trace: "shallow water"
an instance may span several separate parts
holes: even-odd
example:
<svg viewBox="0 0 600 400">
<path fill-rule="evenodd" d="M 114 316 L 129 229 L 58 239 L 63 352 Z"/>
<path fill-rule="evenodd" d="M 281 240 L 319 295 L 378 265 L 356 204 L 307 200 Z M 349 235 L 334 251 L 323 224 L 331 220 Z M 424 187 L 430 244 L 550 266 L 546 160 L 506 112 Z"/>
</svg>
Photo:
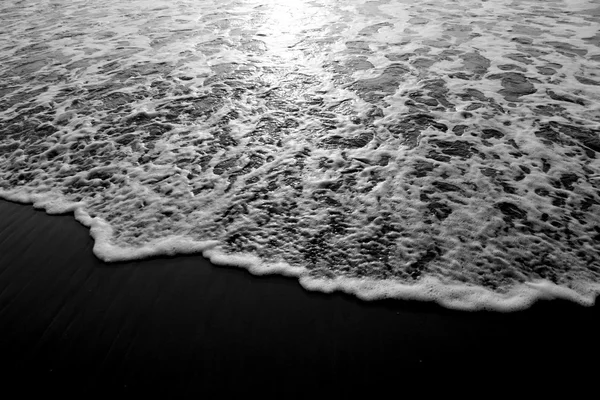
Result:
<svg viewBox="0 0 600 400">
<path fill-rule="evenodd" d="M 108 262 L 163 253 L 202 252 L 214 262 L 244 266 L 256 273 L 274 272 L 297 275 L 306 288 L 328 291 L 341 288 L 364 298 L 393 297 L 435 300 L 449 307 L 510 309 L 526 306 L 539 297 L 561 297 L 592 304 L 600 284 L 600 162 L 600 7 L 593 1 L 299 1 L 291 5 L 283 1 L 126 2 L 48 1 L 3 2 L 0 11 L 0 194 L 6 198 L 32 202 L 53 212 L 71 210 L 96 238 L 95 254 Z"/>
</svg>

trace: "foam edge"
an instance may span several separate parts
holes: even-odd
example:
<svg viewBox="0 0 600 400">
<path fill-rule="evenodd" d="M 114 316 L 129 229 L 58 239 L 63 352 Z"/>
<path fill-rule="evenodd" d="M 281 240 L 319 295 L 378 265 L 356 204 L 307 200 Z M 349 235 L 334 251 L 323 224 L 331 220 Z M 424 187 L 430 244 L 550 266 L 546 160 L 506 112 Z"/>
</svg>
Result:
<svg viewBox="0 0 600 400">
<path fill-rule="evenodd" d="M 32 204 L 34 208 L 45 210 L 47 214 L 53 215 L 64 214 L 72 212 L 76 220 L 89 229 L 94 242 L 93 251 L 96 257 L 105 262 L 120 262 L 138 260 L 156 256 L 172 256 L 180 254 L 199 254 L 215 246 L 220 242 L 214 240 L 206 241 L 197 241 L 184 236 L 172 236 L 164 239 L 153 241 L 141 247 L 123 247 L 112 244 L 110 240 L 112 236 L 112 227 L 106 222 L 100 218 L 90 216 L 85 210 L 86 202 L 71 202 L 66 200 L 59 194 L 53 193 L 41 194 L 37 193 L 6 191 L 0 190 L 0 198 L 23 204 Z"/>
<path fill-rule="evenodd" d="M 539 300 L 561 299 L 592 307 L 600 292 L 600 284 L 584 282 L 576 284 L 582 293 L 558 285 L 546 280 L 539 280 L 526 282 L 513 288 L 505 294 L 496 293 L 481 287 L 448 283 L 434 277 L 425 277 L 415 284 L 344 277 L 320 279 L 309 276 L 307 268 L 293 267 L 285 263 L 264 263 L 257 256 L 249 254 L 226 254 L 220 250 L 218 240 L 198 241 L 182 236 L 174 236 L 152 242 L 139 248 L 116 246 L 110 243 L 112 229 L 109 224 L 99 218 L 90 216 L 85 210 L 85 202 L 68 202 L 58 193 L 29 193 L 0 190 L 0 198 L 17 203 L 32 204 L 37 209 L 43 209 L 49 214 L 62 214 L 73 212 L 76 220 L 90 229 L 90 234 L 94 240 L 93 252 L 103 262 L 118 262 L 144 259 L 152 256 L 200 253 L 214 264 L 232 266 L 243 268 L 255 275 L 275 274 L 298 278 L 301 286 L 307 290 L 328 293 L 338 291 L 353 295 L 365 301 L 385 299 L 393 299 L 434 302 L 446 308 L 467 311 L 487 310 L 491 311 L 510 312 L 526 309 Z"/>
<path fill-rule="evenodd" d="M 329 280 L 324 280 L 303 276 L 300 280 L 300 284 L 308 290 L 327 292 L 341 291 L 355 296 L 363 300 L 369 301 L 385 299 L 395 299 L 434 302 L 446 308 L 464 311 L 478 311 L 485 310 L 489 311 L 510 312 L 522 310 L 528 308 L 539 300 L 563 299 L 586 306 L 593 306 L 597 295 L 600 294 L 600 284 L 581 284 L 587 295 L 583 295 L 571 289 L 559 286 L 549 281 L 542 280 L 526 282 L 515 287 L 505 294 L 496 293 L 484 288 L 470 285 L 462 285 L 443 282 L 437 278 L 428 276 L 423 278 L 417 283 L 409 285 L 397 282 L 381 281 L 369 279 L 348 278 L 340 277 Z"/>
<path fill-rule="evenodd" d="M 246 269 L 255 275 L 277 274 L 298 278 L 301 286 L 306 290 L 327 293 L 338 291 L 353 295 L 364 301 L 372 301 L 386 299 L 408 300 L 434 302 L 446 308 L 464 311 L 487 311 L 510 312 L 526 309 L 539 300 L 548 300 L 561 299 L 589 307 L 594 305 L 596 298 L 600 293 L 600 284 L 582 283 L 578 285 L 586 295 L 579 293 L 572 289 L 560 286 L 546 280 L 539 280 L 526 282 L 515 287 L 505 294 L 497 293 L 481 287 L 448 283 L 434 277 L 425 277 L 417 283 L 409 285 L 404 283 L 378 280 L 343 277 L 319 279 L 309 276 L 307 268 L 292 267 L 284 263 L 269 264 L 262 262 L 257 256 L 240 254 L 231 255 L 221 252 L 218 246 L 202 252 L 214 265 L 234 266 Z"/>
</svg>

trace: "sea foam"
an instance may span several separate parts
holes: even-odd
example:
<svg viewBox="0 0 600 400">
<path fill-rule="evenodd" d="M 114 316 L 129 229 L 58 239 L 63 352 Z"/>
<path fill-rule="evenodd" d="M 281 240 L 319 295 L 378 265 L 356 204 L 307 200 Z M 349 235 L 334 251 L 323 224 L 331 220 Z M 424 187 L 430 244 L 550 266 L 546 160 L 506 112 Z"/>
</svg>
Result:
<svg viewBox="0 0 600 400">
<path fill-rule="evenodd" d="M 0 54 L 0 196 L 55 213 L 73 213 L 95 238 L 94 253 L 108 263 L 160 255 L 201 253 L 215 264 L 236 265 L 256 274 L 282 274 L 296 277 L 309 290 L 349 292 L 363 299 L 398 298 L 437 302 L 450 308 L 510 311 L 526 307 L 538 299 L 561 298 L 591 306 L 600 290 L 600 165 L 597 154 L 600 150 L 600 10 L 590 1 L 523 2 L 505 1 L 342 1 L 290 2 L 272 1 L 142 2 L 8 2 L 0 6 L 3 26 Z"/>
</svg>

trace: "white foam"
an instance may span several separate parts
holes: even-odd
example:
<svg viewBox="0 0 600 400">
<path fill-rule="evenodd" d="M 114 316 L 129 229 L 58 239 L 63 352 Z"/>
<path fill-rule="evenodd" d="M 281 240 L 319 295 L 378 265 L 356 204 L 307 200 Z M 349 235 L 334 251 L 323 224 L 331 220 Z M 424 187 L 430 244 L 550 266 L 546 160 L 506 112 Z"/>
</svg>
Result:
<svg viewBox="0 0 600 400">
<path fill-rule="evenodd" d="M 329 293 L 339 291 L 354 295 L 366 301 L 386 299 L 396 299 L 435 302 L 447 308 L 468 311 L 485 310 L 507 312 L 517 311 L 528 307 L 539 300 L 564 299 L 586 306 L 593 306 L 600 291 L 600 284 L 587 282 L 581 283 L 578 291 L 559 286 L 547 280 L 530 281 L 514 287 L 508 293 L 500 294 L 477 286 L 447 282 L 431 276 L 424 277 L 419 283 L 407 285 L 399 282 L 339 277 L 331 279 L 314 278 L 307 274 L 307 269 L 302 267 L 293 267 L 285 263 L 265 263 L 259 258 L 251 254 L 227 254 L 219 250 L 219 241 L 198 241 L 184 237 L 168 237 L 140 247 L 122 247 L 111 243 L 112 229 L 110 225 L 98 218 L 92 218 L 85 210 L 85 204 L 68 202 L 56 195 L 27 194 L 22 192 L 14 192 L 0 191 L 0 197 L 10 201 L 33 204 L 34 208 L 43 209 L 49 214 L 74 213 L 75 219 L 88 228 L 95 242 L 93 249 L 95 256 L 106 262 L 119 262 L 136 260 L 157 256 L 200 253 L 215 265 L 234 266 L 246 269 L 254 275 L 278 274 L 291 277 L 298 277 L 301 285 L 308 290 Z"/>
<path fill-rule="evenodd" d="M 298 277 L 304 288 L 328 292 L 339 289 L 364 299 L 395 298 L 435 301 L 450 308 L 513 311 L 540 299 L 558 298 L 593 305 L 600 280 L 600 252 L 595 227 L 600 227 L 599 161 L 589 153 L 600 125 L 600 90 L 596 87 L 599 49 L 591 38 L 595 33 L 594 1 L 568 0 L 545 5 L 507 1 L 481 2 L 476 0 L 378 3 L 360 0 L 346 1 L 296 2 L 256 0 L 242 3 L 215 1 L 148 2 L 61 4 L 59 9 L 43 2 L 3 3 L 0 10 L 7 25 L 0 35 L 0 56 L 6 105 L 0 113 L 0 196 L 55 213 L 73 213 L 95 239 L 94 252 L 103 261 L 114 262 L 163 255 L 201 253 L 215 263 L 240 266 L 255 274 L 280 274 Z M 572 126 L 552 131 L 552 123 Z M 560 14 L 561 6 L 573 12 Z"/>
</svg>

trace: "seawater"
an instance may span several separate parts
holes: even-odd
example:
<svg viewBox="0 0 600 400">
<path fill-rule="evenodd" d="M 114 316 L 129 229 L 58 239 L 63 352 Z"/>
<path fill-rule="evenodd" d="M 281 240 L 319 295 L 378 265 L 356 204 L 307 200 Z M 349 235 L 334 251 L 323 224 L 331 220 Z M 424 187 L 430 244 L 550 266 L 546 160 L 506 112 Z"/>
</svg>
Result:
<svg viewBox="0 0 600 400">
<path fill-rule="evenodd" d="M 0 196 L 44 208 L 51 213 L 73 212 L 79 221 L 90 228 L 96 256 L 108 262 L 158 255 L 201 252 L 214 263 L 242 266 L 257 274 L 278 273 L 296 276 L 306 289 L 325 291 L 344 290 L 365 299 L 390 298 L 432 300 L 450 308 L 512 310 L 526 307 L 539 298 L 564 298 L 591 305 L 600 289 L 600 3 L 592 0 L 519 1 L 445 0 L 359 0 L 117 1 L 2 1 L 0 12 Z"/>
</svg>

